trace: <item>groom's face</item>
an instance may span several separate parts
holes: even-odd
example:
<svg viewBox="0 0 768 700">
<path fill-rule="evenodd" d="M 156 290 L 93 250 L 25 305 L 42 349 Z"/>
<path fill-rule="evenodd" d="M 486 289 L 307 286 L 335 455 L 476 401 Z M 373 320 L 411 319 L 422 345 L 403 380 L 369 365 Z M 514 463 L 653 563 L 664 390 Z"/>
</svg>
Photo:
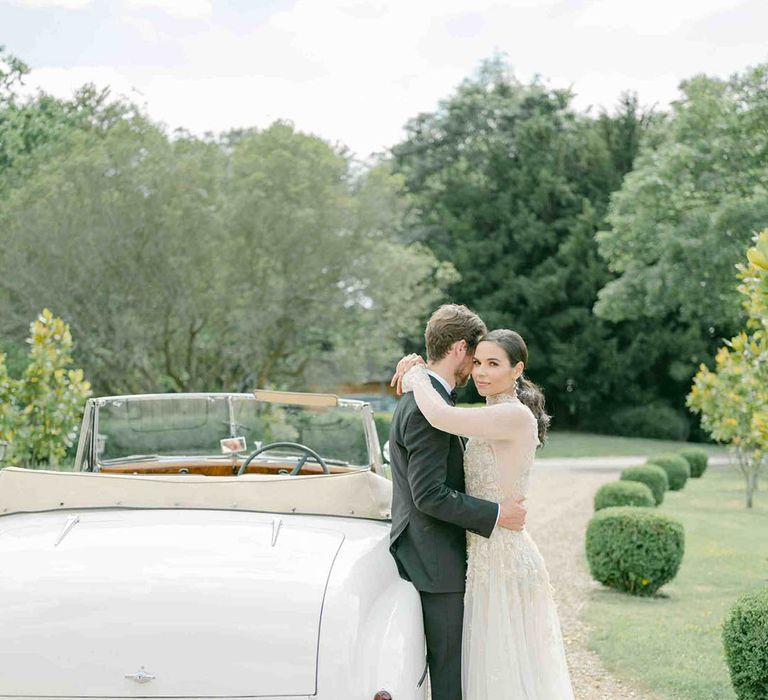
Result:
<svg viewBox="0 0 768 700">
<path fill-rule="evenodd" d="M 466 385 L 472 373 L 473 365 L 474 350 L 467 350 L 464 358 L 461 363 L 457 368 L 455 372 L 456 386 L 458 387 L 462 387 Z"/>
</svg>

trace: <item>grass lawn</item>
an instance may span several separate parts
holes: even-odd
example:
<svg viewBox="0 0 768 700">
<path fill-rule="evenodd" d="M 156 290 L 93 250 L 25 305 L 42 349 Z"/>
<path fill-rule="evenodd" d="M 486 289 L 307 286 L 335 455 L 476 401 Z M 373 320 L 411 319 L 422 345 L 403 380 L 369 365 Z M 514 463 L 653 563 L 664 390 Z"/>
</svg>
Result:
<svg viewBox="0 0 768 700">
<path fill-rule="evenodd" d="M 641 599 L 603 589 L 592 594 L 586 617 L 593 628 L 590 644 L 600 655 L 609 669 L 619 675 L 634 678 L 642 685 L 674 700 L 735 700 L 724 659 L 720 632 L 722 622 L 730 606 L 742 594 L 768 585 L 768 491 L 763 484 L 752 513 L 745 508 L 743 481 L 739 472 L 731 468 L 711 468 L 702 479 L 689 480 L 683 491 L 667 493 L 660 510 L 682 520 L 686 535 L 686 551 L 678 577 L 660 591 L 661 598 Z"/>
<path fill-rule="evenodd" d="M 544 458 L 585 457 L 650 455 L 673 451 L 692 446 L 703 448 L 711 454 L 725 454 L 725 449 L 716 445 L 641 438 L 633 438 L 577 432 L 555 431 L 550 434 L 546 443 L 537 453 L 537 457 Z"/>
</svg>

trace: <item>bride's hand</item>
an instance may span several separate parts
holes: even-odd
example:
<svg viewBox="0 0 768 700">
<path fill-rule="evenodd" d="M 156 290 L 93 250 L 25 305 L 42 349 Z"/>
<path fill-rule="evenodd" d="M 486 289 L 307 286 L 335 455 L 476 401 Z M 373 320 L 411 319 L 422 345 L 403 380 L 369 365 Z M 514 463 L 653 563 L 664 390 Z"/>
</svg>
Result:
<svg viewBox="0 0 768 700">
<path fill-rule="evenodd" d="M 405 356 L 399 361 L 395 371 L 395 373 L 391 381 L 391 386 L 396 386 L 398 396 L 403 394 L 402 385 L 403 378 L 407 371 L 413 367 L 419 365 L 426 365 L 426 363 L 422 357 L 416 354 L 412 354 Z"/>
</svg>

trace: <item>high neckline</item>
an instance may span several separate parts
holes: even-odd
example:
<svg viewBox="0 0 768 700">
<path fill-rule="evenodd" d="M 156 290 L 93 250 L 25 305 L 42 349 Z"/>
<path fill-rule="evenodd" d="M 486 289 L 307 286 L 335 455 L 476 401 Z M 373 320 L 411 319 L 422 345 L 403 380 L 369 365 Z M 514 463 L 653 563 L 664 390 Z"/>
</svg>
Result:
<svg viewBox="0 0 768 700">
<path fill-rule="evenodd" d="M 513 390 L 509 392 L 504 392 L 490 396 L 486 397 L 486 401 L 487 405 L 496 405 L 494 404 L 513 402 L 518 400 L 516 390 Z"/>
</svg>

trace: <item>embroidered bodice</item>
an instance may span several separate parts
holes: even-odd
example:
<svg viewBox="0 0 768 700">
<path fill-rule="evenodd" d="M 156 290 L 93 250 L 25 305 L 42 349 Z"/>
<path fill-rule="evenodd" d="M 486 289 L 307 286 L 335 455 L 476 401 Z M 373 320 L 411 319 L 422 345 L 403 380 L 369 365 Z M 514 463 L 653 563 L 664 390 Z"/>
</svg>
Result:
<svg viewBox="0 0 768 700">
<path fill-rule="evenodd" d="M 470 438 L 465 455 L 465 468 L 466 492 L 471 495 L 498 502 L 509 496 L 523 497 L 527 495 L 535 451 L 538 444 L 537 423 L 529 408 L 520 402 L 514 393 L 491 396 L 484 407 L 456 407 L 449 405 L 432 385 L 425 367 L 417 366 L 410 369 L 404 377 L 404 389 L 414 391 L 414 397 L 421 412 L 434 428 Z"/>
</svg>

